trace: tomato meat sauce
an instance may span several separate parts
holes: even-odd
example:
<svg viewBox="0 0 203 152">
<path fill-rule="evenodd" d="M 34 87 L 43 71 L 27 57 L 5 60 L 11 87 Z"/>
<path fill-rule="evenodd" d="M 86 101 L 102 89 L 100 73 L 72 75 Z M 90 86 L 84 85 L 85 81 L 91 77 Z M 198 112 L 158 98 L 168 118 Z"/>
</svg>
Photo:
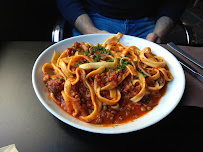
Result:
<svg viewBox="0 0 203 152">
<path fill-rule="evenodd" d="M 109 38 L 102 44 L 93 45 L 89 43 L 80 42 L 76 42 L 61 54 L 55 50 L 52 58 L 51 63 L 45 63 L 42 67 L 42 71 L 44 75 L 43 80 L 49 93 L 49 99 L 53 101 L 65 111 L 72 116 L 82 121 L 94 124 L 101 124 L 103 125 L 127 123 L 141 117 L 151 111 L 159 104 L 161 97 L 163 97 L 166 91 L 168 83 L 174 79 L 165 61 L 162 57 L 153 54 L 150 47 L 145 47 L 142 51 L 135 46 L 125 46 L 119 41 L 123 34 L 119 33 L 118 34 Z"/>
<path fill-rule="evenodd" d="M 119 84 L 119 76 L 123 73 L 116 71 L 105 71 L 105 72 L 94 76 L 99 85 L 102 87 L 109 83 L 109 82 L 113 81 L 114 83 L 119 89 L 121 93 L 121 98 L 119 102 L 115 105 L 107 105 L 103 103 L 101 110 L 99 114 L 96 119 L 90 121 L 90 123 L 97 124 L 102 124 L 106 125 L 111 124 L 117 124 L 126 123 L 133 120 L 143 116 L 154 108 L 159 102 L 161 97 L 165 94 L 166 90 L 166 84 L 160 91 L 148 91 L 146 87 L 146 94 L 139 102 L 133 103 L 130 99 L 138 93 L 141 89 L 140 85 L 133 85 L 131 81 L 131 77 L 129 76 L 123 80 L 121 84 Z M 71 87 L 71 94 L 76 100 L 78 107 L 79 105 L 80 112 L 77 116 L 73 116 L 83 121 L 79 116 L 86 116 L 92 113 L 94 109 L 93 104 L 91 100 L 90 91 L 84 84 L 80 78 L 79 82 L 75 85 Z M 59 102 L 56 104 L 59 106 L 66 112 L 72 116 L 74 111 L 72 107 L 67 107 L 61 94 L 61 92 L 64 88 L 64 84 L 65 80 L 60 76 L 54 78 L 50 78 L 44 75 L 44 81 L 48 89 L 48 91 L 53 93 L 55 97 Z M 101 95 L 106 98 L 110 99 L 110 90 L 105 90 L 101 91 Z M 93 88 L 94 84 L 92 80 L 87 80 Z M 146 81 L 148 81 L 147 79 L 146 77 Z"/>
</svg>

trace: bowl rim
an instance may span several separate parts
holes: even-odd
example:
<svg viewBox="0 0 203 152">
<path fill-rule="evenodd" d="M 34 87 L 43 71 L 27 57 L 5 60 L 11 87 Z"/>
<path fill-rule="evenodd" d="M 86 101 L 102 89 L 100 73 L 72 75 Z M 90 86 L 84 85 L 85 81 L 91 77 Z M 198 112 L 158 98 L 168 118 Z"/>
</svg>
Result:
<svg viewBox="0 0 203 152">
<path fill-rule="evenodd" d="M 110 37 L 108 36 L 117 35 L 115 34 L 88 34 L 86 35 L 82 35 L 65 39 L 50 46 L 41 52 L 41 53 L 37 58 L 33 66 L 32 73 L 32 84 L 35 92 L 38 98 L 45 108 L 52 114 L 57 118 L 65 123 L 78 129 L 90 132 L 104 134 L 115 134 L 126 133 L 143 129 L 152 125 L 160 121 L 168 115 L 173 111 L 180 101 L 183 95 L 185 88 L 185 77 L 182 66 L 181 67 L 180 62 L 178 65 L 181 70 L 182 82 L 182 88 L 179 93 L 180 94 L 176 100 L 177 100 L 168 110 L 168 111 L 161 115 L 162 116 L 158 119 L 153 120 L 155 121 L 151 121 L 146 125 L 138 127 L 136 129 L 132 127 L 124 130 L 116 130 L 118 131 L 110 130 L 109 131 L 97 129 L 91 129 L 93 128 L 86 126 L 86 127 L 79 125 L 81 124 L 74 123 L 66 119 L 60 115 L 49 106 L 44 100 L 41 95 L 37 85 L 36 75 L 37 73 L 37 66 L 43 56 L 53 48 L 59 46 L 65 42 L 67 41 L 85 37 L 100 36 L 105 36 L 103 35 Z M 170 54 L 177 60 L 175 56 L 170 52 L 168 50 L 157 44 L 138 37 L 133 37 L 135 38 L 142 41 L 147 41 L 147 43 L 155 45 L 162 48 L 163 49 Z M 132 39 L 133 36 L 125 35 L 122 36 L 128 38 Z M 128 124 L 131 122 L 127 122 L 129 123 L 120 124 L 117 126 Z M 83 122 L 82 121 L 76 118 L 78 122 L 79 121 Z M 103 125 L 96 125 L 97 126 L 101 127 Z M 116 125 L 112 125 L 113 129 L 115 126 Z M 90 124 L 91 127 L 91 125 L 96 126 L 94 125 L 96 124 Z M 156 105 L 155 109 L 157 107 Z M 149 114 L 151 112 L 150 110 Z M 71 117 L 75 118 L 72 116 L 71 116 Z"/>
</svg>

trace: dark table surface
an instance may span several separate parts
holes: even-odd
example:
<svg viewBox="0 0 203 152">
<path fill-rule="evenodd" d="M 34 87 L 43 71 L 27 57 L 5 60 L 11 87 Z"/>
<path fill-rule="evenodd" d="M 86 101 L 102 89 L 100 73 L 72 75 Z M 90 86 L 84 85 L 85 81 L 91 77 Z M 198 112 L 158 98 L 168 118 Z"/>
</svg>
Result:
<svg viewBox="0 0 203 152">
<path fill-rule="evenodd" d="M 164 119 L 150 127 L 134 132 L 124 134 L 110 135 L 97 134 L 84 131 L 74 128 L 60 121 L 45 109 L 36 96 L 32 86 L 31 76 L 32 68 L 37 57 L 42 51 L 53 43 L 49 42 L 38 42 L 20 41 L 18 42 L 1 42 L 0 45 L 0 147 L 12 144 L 15 144 L 17 148 L 20 152 L 43 151 L 58 151 L 93 151 L 124 150 L 136 148 L 140 146 L 144 149 L 148 149 L 166 146 L 171 147 L 179 145 L 180 149 L 190 146 L 193 142 L 193 148 L 201 148 L 203 129 L 203 109 L 195 106 L 185 106 L 183 99 L 174 111 Z M 197 94 L 203 94 L 201 91 Z"/>
</svg>

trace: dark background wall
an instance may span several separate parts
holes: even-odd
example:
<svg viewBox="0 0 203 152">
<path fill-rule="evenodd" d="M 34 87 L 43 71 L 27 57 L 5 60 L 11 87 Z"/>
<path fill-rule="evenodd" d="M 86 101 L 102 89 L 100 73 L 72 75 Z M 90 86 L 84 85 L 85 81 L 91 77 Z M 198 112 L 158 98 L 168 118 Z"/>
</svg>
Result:
<svg viewBox="0 0 203 152">
<path fill-rule="evenodd" d="M 0 0 L 0 40 L 28 40 L 47 41 L 51 41 L 51 35 L 53 27 L 56 23 L 57 19 L 59 18 L 60 14 L 56 5 L 56 0 Z M 190 2 L 187 8 L 182 17 L 182 21 L 192 29 L 192 34 L 189 35 L 194 35 L 193 45 L 203 45 L 203 27 L 202 29 L 203 21 L 203 0 L 198 1 L 197 5 L 194 5 L 195 0 L 189 0 Z M 169 40 L 171 40 L 177 44 L 186 44 L 185 35 L 184 31 L 179 27 L 179 29 L 177 25 L 177 27 L 173 29 L 169 36 Z M 66 26 L 64 29 L 64 38 L 71 36 L 70 32 L 71 32 L 69 25 L 66 24 Z"/>
<path fill-rule="evenodd" d="M 1 0 L 0 5 L 0 40 L 34 40 L 51 41 L 51 32 L 54 25 L 56 21 L 56 19 L 59 15 L 55 0 Z"/>
</svg>

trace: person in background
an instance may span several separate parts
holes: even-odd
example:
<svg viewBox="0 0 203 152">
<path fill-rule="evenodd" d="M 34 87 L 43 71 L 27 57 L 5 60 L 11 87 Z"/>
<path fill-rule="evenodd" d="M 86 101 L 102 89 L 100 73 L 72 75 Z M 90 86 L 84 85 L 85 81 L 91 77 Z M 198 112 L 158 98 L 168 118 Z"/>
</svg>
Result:
<svg viewBox="0 0 203 152">
<path fill-rule="evenodd" d="M 187 1 L 181 0 L 127 0 L 57 0 L 57 4 L 60 11 L 66 20 L 74 27 L 72 31 L 73 36 L 84 34 L 103 33 L 116 33 L 120 32 L 124 34 L 140 37 L 148 40 L 154 42 L 159 43 L 163 42 L 167 35 L 171 30 L 179 19 L 181 15 L 185 8 L 186 2 Z"/>
</svg>

